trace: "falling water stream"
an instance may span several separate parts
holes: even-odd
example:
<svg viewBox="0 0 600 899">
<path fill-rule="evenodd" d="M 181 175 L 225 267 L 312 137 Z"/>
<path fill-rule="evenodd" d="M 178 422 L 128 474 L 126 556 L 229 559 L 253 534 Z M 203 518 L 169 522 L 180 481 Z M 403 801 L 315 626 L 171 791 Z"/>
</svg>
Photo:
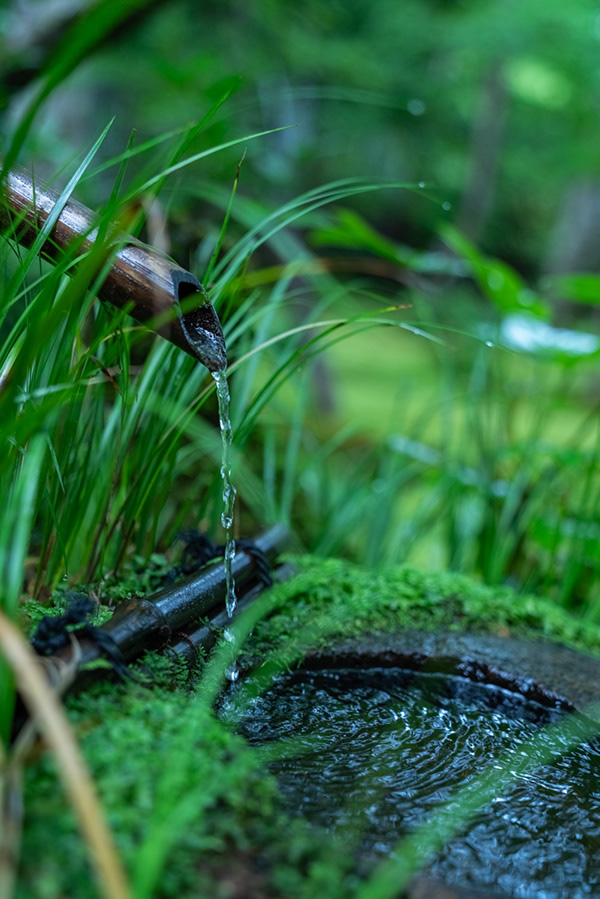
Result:
<svg viewBox="0 0 600 899">
<path fill-rule="evenodd" d="M 219 348 L 219 355 L 223 360 L 223 367 L 211 372 L 216 384 L 222 445 L 220 470 L 222 481 L 223 510 L 221 516 L 221 522 L 225 532 L 224 568 L 226 584 L 226 609 L 230 619 L 237 603 L 233 573 L 233 562 L 235 555 L 235 542 L 232 535 L 233 515 L 236 491 L 231 478 L 231 463 L 232 429 L 230 417 L 230 396 L 226 370 L 224 346 Z M 183 333 L 190 348 L 198 360 L 206 365 L 206 341 L 215 341 L 214 336 L 198 325 L 195 318 L 197 309 L 183 314 L 178 296 L 175 303 Z M 233 640 L 231 633 L 227 628 L 225 634 L 226 639 Z M 231 679 L 236 680 L 237 669 Z M 208 303 L 208 298 L 202 289 L 203 295 Z"/>
<path fill-rule="evenodd" d="M 217 390 L 220 428 L 222 441 L 221 468 L 223 509 L 221 515 L 221 522 L 225 532 L 224 568 L 226 584 L 226 608 L 229 619 L 233 616 L 237 600 L 232 566 L 235 555 L 235 542 L 232 535 L 233 515 L 236 491 L 231 478 L 231 449 L 233 436 L 230 415 L 230 396 L 226 372 L 224 369 L 211 372 L 215 381 Z M 239 668 L 235 659 L 226 671 L 226 676 L 231 682 L 235 682 L 239 675 Z M 228 626 L 224 631 L 224 637 L 230 644 L 235 644 L 235 636 Z"/>
<path fill-rule="evenodd" d="M 226 581 L 226 607 L 228 615 L 232 616 L 237 601 L 236 597 L 232 566 L 235 555 L 235 542 L 232 536 L 233 515 L 236 492 L 231 479 L 231 460 L 232 430 L 230 416 L 230 396 L 227 378 L 225 370 L 212 372 L 217 390 L 222 447 L 221 466 L 223 509 L 221 516 L 221 522 L 225 532 L 224 568 Z"/>
</svg>

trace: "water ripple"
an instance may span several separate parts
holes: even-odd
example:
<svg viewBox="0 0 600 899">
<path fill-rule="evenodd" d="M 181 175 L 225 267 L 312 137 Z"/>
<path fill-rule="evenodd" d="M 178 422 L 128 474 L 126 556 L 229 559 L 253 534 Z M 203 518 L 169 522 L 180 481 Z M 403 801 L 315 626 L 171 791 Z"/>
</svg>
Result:
<svg viewBox="0 0 600 899">
<path fill-rule="evenodd" d="M 260 743 L 293 737 L 306 750 L 272 764 L 291 811 L 355 841 L 357 855 L 366 864 L 393 850 L 400 838 L 420 825 L 428 814 L 506 753 L 521 757 L 524 745 L 541 726 L 559 719 L 557 714 L 508 691 L 456 677 L 402 671 L 398 669 L 297 672 L 286 677 L 254 704 L 241 729 L 251 742 Z M 507 896 L 570 899 L 600 894 L 600 745 L 587 743 L 552 764 L 516 777 L 515 785 L 482 810 L 465 833 L 455 838 L 431 865 L 431 873 L 450 884 L 502 889 Z M 322 742 L 315 746 L 315 734 Z"/>
</svg>

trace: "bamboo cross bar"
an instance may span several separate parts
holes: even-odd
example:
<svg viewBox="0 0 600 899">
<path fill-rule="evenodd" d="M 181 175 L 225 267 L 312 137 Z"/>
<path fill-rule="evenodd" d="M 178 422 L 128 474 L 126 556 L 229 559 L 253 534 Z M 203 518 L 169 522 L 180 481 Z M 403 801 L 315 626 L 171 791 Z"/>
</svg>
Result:
<svg viewBox="0 0 600 899">
<path fill-rule="evenodd" d="M 227 364 L 224 339 L 220 322 L 202 286 L 196 277 L 163 254 L 129 235 L 121 235 L 116 239 L 119 247 L 110 270 L 98 291 L 98 297 L 126 311 L 137 320 L 154 328 L 160 335 L 200 360 L 211 371 L 223 370 Z M 60 198 L 57 191 L 39 184 L 25 169 L 15 168 L 8 173 L 0 197 L 0 231 L 25 246 L 30 248 Z M 77 201 L 68 199 L 41 251 L 46 258 L 56 262 L 74 242 L 84 253 L 91 248 L 98 235 L 98 219 L 95 213 Z M 193 295 L 199 301 L 182 315 L 180 303 Z M 187 299 L 185 306 L 189 307 L 191 300 Z M 188 338 L 192 335 L 193 346 Z"/>
<path fill-rule="evenodd" d="M 203 640 L 195 638 L 194 633 L 204 618 L 218 619 L 219 623 L 226 622 L 222 614 L 225 608 L 226 580 L 222 561 L 218 560 L 206 566 L 197 573 L 146 598 L 134 598 L 118 606 L 112 618 L 101 627 L 102 632 L 108 635 L 127 663 L 132 661 L 148 650 L 157 650 L 172 646 L 176 653 L 186 657 L 180 642 L 187 642 L 190 647 L 202 645 Z M 233 559 L 233 574 L 240 594 L 247 594 L 261 587 L 259 571 L 250 553 L 240 548 Z M 283 525 L 276 525 L 255 539 L 255 544 L 272 565 L 290 540 L 290 533 Z M 82 638 L 80 668 L 104 656 L 96 642 Z M 106 669 L 80 670 L 68 692 L 81 690 L 94 680 L 106 673 Z M 52 658 L 69 662 L 73 656 L 73 647 L 68 647 Z M 292 572 L 286 569 L 287 577 Z"/>
<path fill-rule="evenodd" d="M 146 598 L 134 598 L 118 606 L 112 618 L 98 629 L 107 637 L 126 663 L 134 662 L 146 651 L 168 650 L 170 655 L 190 665 L 195 661 L 201 648 L 210 649 L 215 641 L 215 628 L 226 627 L 230 619 L 225 610 L 226 582 L 222 559 L 207 565 L 198 572 Z M 106 657 L 98 642 L 87 638 L 77 639 L 77 630 L 72 635 L 77 641 L 53 655 L 41 658 L 46 666 L 49 680 L 53 683 L 61 678 L 60 672 L 75 666 L 75 670 L 69 675 L 64 692 L 69 694 L 81 692 L 101 680 L 116 675 L 111 668 L 86 666 Z M 240 610 L 265 588 L 259 570 L 251 554 L 241 547 L 233 559 L 233 570 L 239 595 L 238 606 Z M 255 537 L 255 545 L 265 556 L 272 568 L 291 539 L 290 531 L 281 524 Z M 18 700 L 13 721 L 13 740 L 27 721 L 27 712 L 23 703 Z M 285 580 L 295 572 L 291 565 L 285 563 L 277 569 L 278 580 Z"/>
</svg>

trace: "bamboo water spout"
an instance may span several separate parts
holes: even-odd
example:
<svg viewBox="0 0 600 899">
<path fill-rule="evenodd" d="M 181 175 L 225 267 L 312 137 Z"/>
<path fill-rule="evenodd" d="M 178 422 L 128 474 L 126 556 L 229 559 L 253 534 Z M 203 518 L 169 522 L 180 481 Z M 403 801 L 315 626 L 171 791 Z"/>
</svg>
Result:
<svg viewBox="0 0 600 899">
<path fill-rule="evenodd" d="M 202 362 L 211 372 L 227 368 L 226 350 L 221 325 L 215 311 L 198 279 L 164 254 L 128 235 L 119 235 L 115 241 L 120 247 L 98 292 L 100 299 L 120 308 Z M 0 195 L 0 231 L 6 232 L 8 237 L 27 247 L 31 247 L 59 198 L 58 192 L 37 183 L 25 169 L 15 168 L 8 173 Z M 45 257 L 56 263 L 75 241 L 83 253 L 90 250 L 98 236 L 98 218 L 91 210 L 71 198 L 64 206 L 41 252 Z M 188 311 L 182 312 L 180 305 L 185 298 Z M 197 297 L 197 304 L 190 310 L 191 297 Z M 189 339 L 190 334 L 193 338 L 193 347 Z"/>
</svg>

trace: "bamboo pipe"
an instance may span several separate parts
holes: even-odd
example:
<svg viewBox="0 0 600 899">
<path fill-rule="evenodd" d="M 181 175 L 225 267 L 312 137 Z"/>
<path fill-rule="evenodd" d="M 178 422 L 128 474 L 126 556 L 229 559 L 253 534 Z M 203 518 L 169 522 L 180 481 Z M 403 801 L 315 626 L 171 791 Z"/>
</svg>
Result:
<svg viewBox="0 0 600 899">
<path fill-rule="evenodd" d="M 121 246 L 104 281 L 98 291 L 98 297 L 127 312 L 137 320 L 152 327 L 163 337 L 201 361 L 211 372 L 227 368 L 226 350 L 221 324 L 202 286 L 196 277 L 163 254 L 128 234 L 117 238 Z M 16 168 L 8 172 L 0 197 L 0 230 L 8 232 L 9 237 L 28 247 L 32 245 L 59 198 L 55 190 L 38 184 L 25 169 Z M 82 252 L 89 251 L 98 235 L 98 217 L 81 203 L 70 199 L 65 205 L 42 250 L 44 257 L 56 262 L 75 240 L 80 244 Z M 180 303 L 191 296 L 197 297 L 198 303 L 192 310 L 182 313 Z"/>
<path fill-rule="evenodd" d="M 189 668 L 194 664 L 202 650 L 207 651 L 211 649 L 217 641 L 219 630 L 228 626 L 230 619 L 226 609 L 222 608 L 214 617 L 210 617 L 208 622 L 192 629 L 181 630 L 175 640 L 171 642 L 165 651 L 169 657 L 183 661 Z M 240 612 L 264 590 L 263 582 L 259 582 L 246 593 L 243 593 L 238 599 L 236 606 L 236 614 Z M 285 562 L 276 567 L 273 571 L 273 577 L 274 583 L 279 583 L 287 580 L 298 572 L 296 568 L 291 562 Z"/>
</svg>

